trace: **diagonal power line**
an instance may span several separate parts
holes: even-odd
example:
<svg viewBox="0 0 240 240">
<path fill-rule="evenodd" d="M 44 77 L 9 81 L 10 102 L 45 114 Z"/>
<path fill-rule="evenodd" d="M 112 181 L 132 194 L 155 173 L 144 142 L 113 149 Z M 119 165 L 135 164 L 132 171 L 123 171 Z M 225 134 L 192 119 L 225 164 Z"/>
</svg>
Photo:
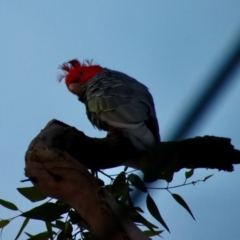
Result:
<svg viewBox="0 0 240 240">
<path fill-rule="evenodd" d="M 232 76 L 240 62 L 240 35 L 238 35 L 238 41 L 228 56 L 224 59 L 222 64 L 219 69 L 214 76 L 209 79 L 210 84 L 208 85 L 186 112 L 178 125 L 170 136 L 168 141 L 175 140 L 179 140 L 185 138 L 197 125 L 199 123 L 210 106 L 216 99 L 219 94 L 223 92 L 227 85 L 231 83 L 233 80 Z M 141 193 L 134 191 L 132 197 L 133 202 L 139 201 L 141 197 Z"/>
<path fill-rule="evenodd" d="M 219 67 L 219 69 L 213 77 L 209 79 L 210 84 L 203 91 L 185 114 L 183 114 L 183 118 L 170 136 L 169 140 L 179 140 L 185 138 L 196 126 L 201 120 L 204 114 L 209 108 L 214 101 L 220 93 L 224 91 L 225 87 L 233 81 L 234 79 L 232 76 L 240 62 L 240 36 L 237 37 L 238 41 L 236 45 L 231 52 L 223 62 L 222 66 Z"/>
</svg>

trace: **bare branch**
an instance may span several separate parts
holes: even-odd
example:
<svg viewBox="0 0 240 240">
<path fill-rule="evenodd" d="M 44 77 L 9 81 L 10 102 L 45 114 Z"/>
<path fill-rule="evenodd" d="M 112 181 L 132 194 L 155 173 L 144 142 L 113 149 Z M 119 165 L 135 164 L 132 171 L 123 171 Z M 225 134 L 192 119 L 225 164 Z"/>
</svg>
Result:
<svg viewBox="0 0 240 240">
<path fill-rule="evenodd" d="M 33 183 L 40 191 L 48 196 L 61 200 L 73 207 L 85 221 L 89 227 L 90 235 L 91 239 L 107 239 L 116 240 L 125 239 L 136 240 L 140 239 L 145 240 L 150 239 L 144 235 L 121 208 L 111 195 L 106 192 L 99 183 L 80 162 L 76 160 L 66 152 L 51 148 L 47 146 L 50 142 L 50 132 L 46 131 L 45 134 L 45 138 L 38 138 L 33 141 L 25 156 L 26 166 L 25 170 L 26 176 L 31 179 Z"/>
<path fill-rule="evenodd" d="M 231 144 L 231 139 L 211 136 L 198 137 L 177 142 L 162 142 L 154 153 L 140 152 L 133 148 L 129 140 L 125 138 L 118 131 L 111 131 L 106 138 L 91 138 L 75 128 L 56 120 L 52 120 L 48 124 L 32 142 L 29 146 L 30 150 L 32 145 L 37 146 L 39 140 L 44 142 L 45 146 L 61 150 L 68 153 L 88 168 L 95 170 L 110 168 L 118 166 L 130 166 L 144 171 L 147 168 L 161 169 L 166 164 L 173 161 L 176 161 L 175 171 L 178 171 L 184 168 L 206 168 L 223 170 L 228 171 L 233 171 L 233 164 L 240 164 L 240 151 L 235 149 Z"/>
</svg>

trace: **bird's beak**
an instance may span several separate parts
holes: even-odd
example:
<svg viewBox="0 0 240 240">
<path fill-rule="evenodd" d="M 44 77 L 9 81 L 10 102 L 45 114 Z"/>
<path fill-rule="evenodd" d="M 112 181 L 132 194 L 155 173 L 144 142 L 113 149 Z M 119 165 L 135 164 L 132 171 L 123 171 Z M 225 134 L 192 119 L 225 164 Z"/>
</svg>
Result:
<svg viewBox="0 0 240 240">
<path fill-rule="evenodd" d="M 81 90 L 80 87 L 81 89 L 81 84 L 79 83 L 72 83 L 68 85 L 69 92 L 70 90 L 72 93 L 77 95 L 80 91 Z"/>
</svg>

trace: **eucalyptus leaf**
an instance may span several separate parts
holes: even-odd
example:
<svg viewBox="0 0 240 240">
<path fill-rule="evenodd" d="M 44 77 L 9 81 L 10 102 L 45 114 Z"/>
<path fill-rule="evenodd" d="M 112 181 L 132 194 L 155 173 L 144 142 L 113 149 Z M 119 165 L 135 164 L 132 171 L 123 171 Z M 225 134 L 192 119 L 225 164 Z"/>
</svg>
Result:
<svg viewBox="0 0 240 240">
<path fill-rule="evenodd" d="M 43 194 L 36 189 L 37 188 L 33 186 L 31 187 L 17 188 L 17 189 L 19 192 L 21 194 L 26 198 L 32 202 L 35 202 L 43 200 L 47 198 L 47 196 Z"/>
<path fill-rule="evenodd" d="M 135 211 L 136 212 L 131 212 L 131 219 L 135 222 L 140 223 L 147 227 L 150 230 L 154 231 L 154 228 L 159 228 L 144 218 L 142 215 Z"/>
<path fill-rule="evenodd" d="M 144 192 L 147 192 L 147 188 L 145 187 L 144 183 L 141 178 L 137 175 L 132 173 L 132 174 L 129 175 L 127 179 L 131 182 L 134 187 Z"/>
<path fill-rule="evenodd" d="M 164 231 L 162 230 L 155 231 L 151 230 L 146 230 L 142 232 L 145 234 L 145 235 L 150 237 L 159 235 L 160 234 Z"/>
<path fill-rule="evenodd" d="M 170 232 L 168 227 L 161 216 L 159 211 L 154 201 L 148 193 L 146 201 L 147 207 L 152 216 L 157 220 L 166 228 L 168 232 Z"/>
<path fill-rule="evenodd" d="M 52 228 L 52 226 L 50 222 L 45 222 L 46 227 L 49 235 L 49 238 L 52 240 L 54 239 Z"/>
<path fill-rule="evenodd" d="M 29 222 L 29 218 L 25 218 L 20 229 L 19 230 L 17 235 L 14 240 L 17 240 L 21 234 L 28 223 Z"/>
<path fill-rule="evenodd" d="M 204 182 L 213 176 L 215 174 L 212 174 L 207 176 L 203 179 Z"/>
<path fill-rule="evenodd" d="M 115 179 L 112 185 L 111 189 L 111 193 L 112 193 L 114 197 L 118 199 L 120 197 L 125 193 L 126 189 L 126 186 L 128 189 L 128 185 L 126 181 L 125 172 L 121 172 Z"/>
<path fill-rule="evenodd" d="M 49 233 L 47 232 L 43 232 L 41 233 L 40 233 L 29 238 L 26 240 L 49 240 Z"/>
<path fill-rule="evenodd" d="M 185 174 L 185 178 L 187 179 L 191 177 L 194 173 L 194 169 L 189 170 L 191 171 L 186 171 Z"/>
<path fill-rule="evenodd" d="M 3 228 L 10 223 L 10 220 L 6 220 L 8 219 L 4 220 L 0 220 L 0 228 Z"/>
<path fill-rule="evenodd" d="M 182 197 L 177 194 L 171 194 L 176 201 L 184 208 L 187 210 L 194 220 L 195 220 L 195 219 L 190 209 Z"/>
<path fill-rule="evenodd" d="M 62 214 L 67 212 L 65 207 L 52 203 L 45 203 L 28 211 L 21 214 L 20 216 L 28 217 L 28 218 L 32 219 L 36 219 L 45 221 L 50 222 L 59 219 Z"/>
<path fill-rule="evenodd" d="M 15 210 L 14 211 L 18 210 L 17 206 L 14 204 L 8 201 L 1 199 L 0 200 L 0 205 L 2 205 L 2 206 L 11 210 Z"/>
</svg>

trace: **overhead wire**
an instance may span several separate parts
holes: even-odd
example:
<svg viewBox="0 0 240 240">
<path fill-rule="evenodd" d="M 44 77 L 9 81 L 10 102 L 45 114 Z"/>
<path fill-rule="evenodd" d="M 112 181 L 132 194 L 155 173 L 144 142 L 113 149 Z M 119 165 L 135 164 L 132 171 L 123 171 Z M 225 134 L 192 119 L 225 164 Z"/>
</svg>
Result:
<svg viewBox="0 0 240 240">
<path fill-rule="evenodd" d="M 188 108 L 182 116 L 182 118 L 177 125 L 168 138 L 168 141 L 175 141 L 183 139 L 189 135 L 200 122 L 203 118 L 205 114 L 210 107 L 220 94 L 221 93 L 223 94 L 227 86 L 232 83 L 236 79 L 232 76 L 240 65 L 240 34 L 237 34 L 237 40 L 234 46 L 230 51 L 229 55 L 224 57 L 222 64 L 218 68 L 218 69 L 214 75 L 210 77 L 209 81 L 209 85 L 205 87 L 205 88 Z M 142 194 L 138 191 L 134 191 L 131 195 L 133 202 L 139 201 Z"/>
</svg>

